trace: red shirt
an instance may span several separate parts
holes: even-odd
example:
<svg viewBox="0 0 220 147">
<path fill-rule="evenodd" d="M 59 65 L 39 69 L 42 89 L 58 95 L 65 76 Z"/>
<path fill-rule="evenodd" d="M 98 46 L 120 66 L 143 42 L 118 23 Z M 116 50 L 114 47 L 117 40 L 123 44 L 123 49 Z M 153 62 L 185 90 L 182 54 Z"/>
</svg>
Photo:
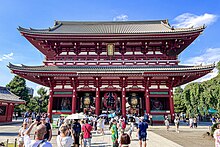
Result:
<svg viewBox="0 0 220 147">
<path fill-rule="evenodd" d="M 83 125 L 82 129 L 84 133 L 84 136 L 83 136 L 85 139 L 90 138 L 90 134 L 92 130 L 92 126 L 90 124 L 87 124 Z"/>
</svg>

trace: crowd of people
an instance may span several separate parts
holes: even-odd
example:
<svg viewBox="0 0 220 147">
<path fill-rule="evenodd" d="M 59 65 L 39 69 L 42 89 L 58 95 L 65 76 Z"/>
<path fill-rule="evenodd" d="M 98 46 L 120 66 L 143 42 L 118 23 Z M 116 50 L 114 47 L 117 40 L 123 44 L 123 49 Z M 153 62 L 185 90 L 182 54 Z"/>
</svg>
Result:
<svg viewBox="0 0 220 147">
<path fill-rule="evenodd" d="M 86 146 L 90 147 L 92 139 L 92 130 L 96 134 L 105 135 L 108 129 L 111 133 L 112 146 L 115 147 L 119 146 L 124 147 L 128 147 L 131 142 L 133 132 L 136 127 L 137 129 L 137 136 L 139 140 L 140 146 L 146 147 L 147 133 L 148 125 L 150 118 L 132 116 L 126 119 L 120 116 L 116 116 L 110 119 L 106 116 L 94 116 L 90 115 L 83 119 L 79 120 L 80 119 L 69 120 L 62 116 L 58 119 L 57 124 L 58 127 L 56 139 L 56 146 L 61 147 L 70 147 L 72 146 L 77 147 L 82 146 L 86 147 Z M 19 147 L 52 147 L 51 141 L 52 137 L 52 128 L 49 117 L 47 113 L 37 114 L 33 112 L 25 113 L 22 126 L 19 130 L 18 137 Z M 34 137 L 30 136 L 31 132 L 34 132 Z M 109 128 L 104 126 L 109 125 Z"/>
</svg>

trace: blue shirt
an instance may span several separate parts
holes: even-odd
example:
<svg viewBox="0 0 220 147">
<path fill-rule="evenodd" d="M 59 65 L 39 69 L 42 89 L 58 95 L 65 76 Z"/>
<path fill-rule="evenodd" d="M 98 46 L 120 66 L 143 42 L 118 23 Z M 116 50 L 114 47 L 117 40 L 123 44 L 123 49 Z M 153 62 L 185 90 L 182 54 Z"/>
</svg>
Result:
<svg viewBox="0 0 220 147">
<path fill-rule="evenodd" d="M 147 128 L 148 128 L 148 124 L 145 122 L 140 122 L 138 125 L 139 130 L 139 134 L 146 134 Z"/>
</svg>

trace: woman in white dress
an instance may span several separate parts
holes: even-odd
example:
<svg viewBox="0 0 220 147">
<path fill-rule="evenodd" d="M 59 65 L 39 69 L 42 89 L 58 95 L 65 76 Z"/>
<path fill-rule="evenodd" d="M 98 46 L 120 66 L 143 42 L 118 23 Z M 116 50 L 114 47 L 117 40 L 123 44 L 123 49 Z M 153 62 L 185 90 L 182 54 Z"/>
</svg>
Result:
<svg viewBox="0 0 220 147">
<path fill-rule="evenodd" d="M 27 128 L 28 124 L 27 122 L 23 122 L 22 126 L 23 127 L 19 129 L 18 137 L 19 135 L 18 143 L 19 147 L 23 147 L 24 145 L 24 134 L 28 127 Z"/>
<path fill-rule="evenodd" d="M 220 123 L 219 125 L 218 123 L 217 128 L 214 132 L 213 136 L 215 140 L 215 147 L 220 147 Z"/>
</svg>

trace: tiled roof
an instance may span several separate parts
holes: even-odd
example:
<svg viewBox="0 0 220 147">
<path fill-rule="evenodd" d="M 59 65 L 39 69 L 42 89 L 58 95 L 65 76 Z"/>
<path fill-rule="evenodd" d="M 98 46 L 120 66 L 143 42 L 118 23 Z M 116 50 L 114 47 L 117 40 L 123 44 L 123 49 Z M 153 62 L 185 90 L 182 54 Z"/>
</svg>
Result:
<svg viewBox="0 0 220 147">
<path fill-rule="evenodd" d="M 19 98 L 19 97 L 10 92 L 6 87 L 1 87 L 0 85 L 0 101 L 6 102 L 17 103 L 25 103 L 25 101 L 20 99 Z"/>
<path fill-rule="evenodd" d="M 178 72 L 193 71 L 212 70 L 215 66 L 214 64 L 203 66 L 186 66 L 182 65 L 162 66 L 24 66 L 26 65 L 18 66 L 14 65 L 10 63 L 8 67 L 12 70 L 22 71 L 37 72 L 43 72 L 41 73 L 48 72 L 52 72 L 50 73 L 57 72 L 61 72 L 63 73 L 68 72 L 73 72 L 84 73 L 89 72 L 87 73 L 95 72 L 99 73 L 100 72 L 125 72 L 129 73 L 152 72 L 172 72 L 176 71 Z"/>
<path fill-rule="evenodd" d="M 21 32 L 33 33 L 42 34 L 136 34 L 157 33 L 170 33 L 183 32 L 194 31 L 203 30 L 204 26 L 199 27 L 195 28 L 177 28 L 177 29 L 170 26 L 167 20 L 157 20 L 153 21 L 124 21 L 94 22 L 86 22 L 66 21 L 55 21 L 55 25 L 51 28 L 45 29 L 31 29 L 33 28 L 28 29 L 20 27 L 17 29 Z"/>
</svg>

